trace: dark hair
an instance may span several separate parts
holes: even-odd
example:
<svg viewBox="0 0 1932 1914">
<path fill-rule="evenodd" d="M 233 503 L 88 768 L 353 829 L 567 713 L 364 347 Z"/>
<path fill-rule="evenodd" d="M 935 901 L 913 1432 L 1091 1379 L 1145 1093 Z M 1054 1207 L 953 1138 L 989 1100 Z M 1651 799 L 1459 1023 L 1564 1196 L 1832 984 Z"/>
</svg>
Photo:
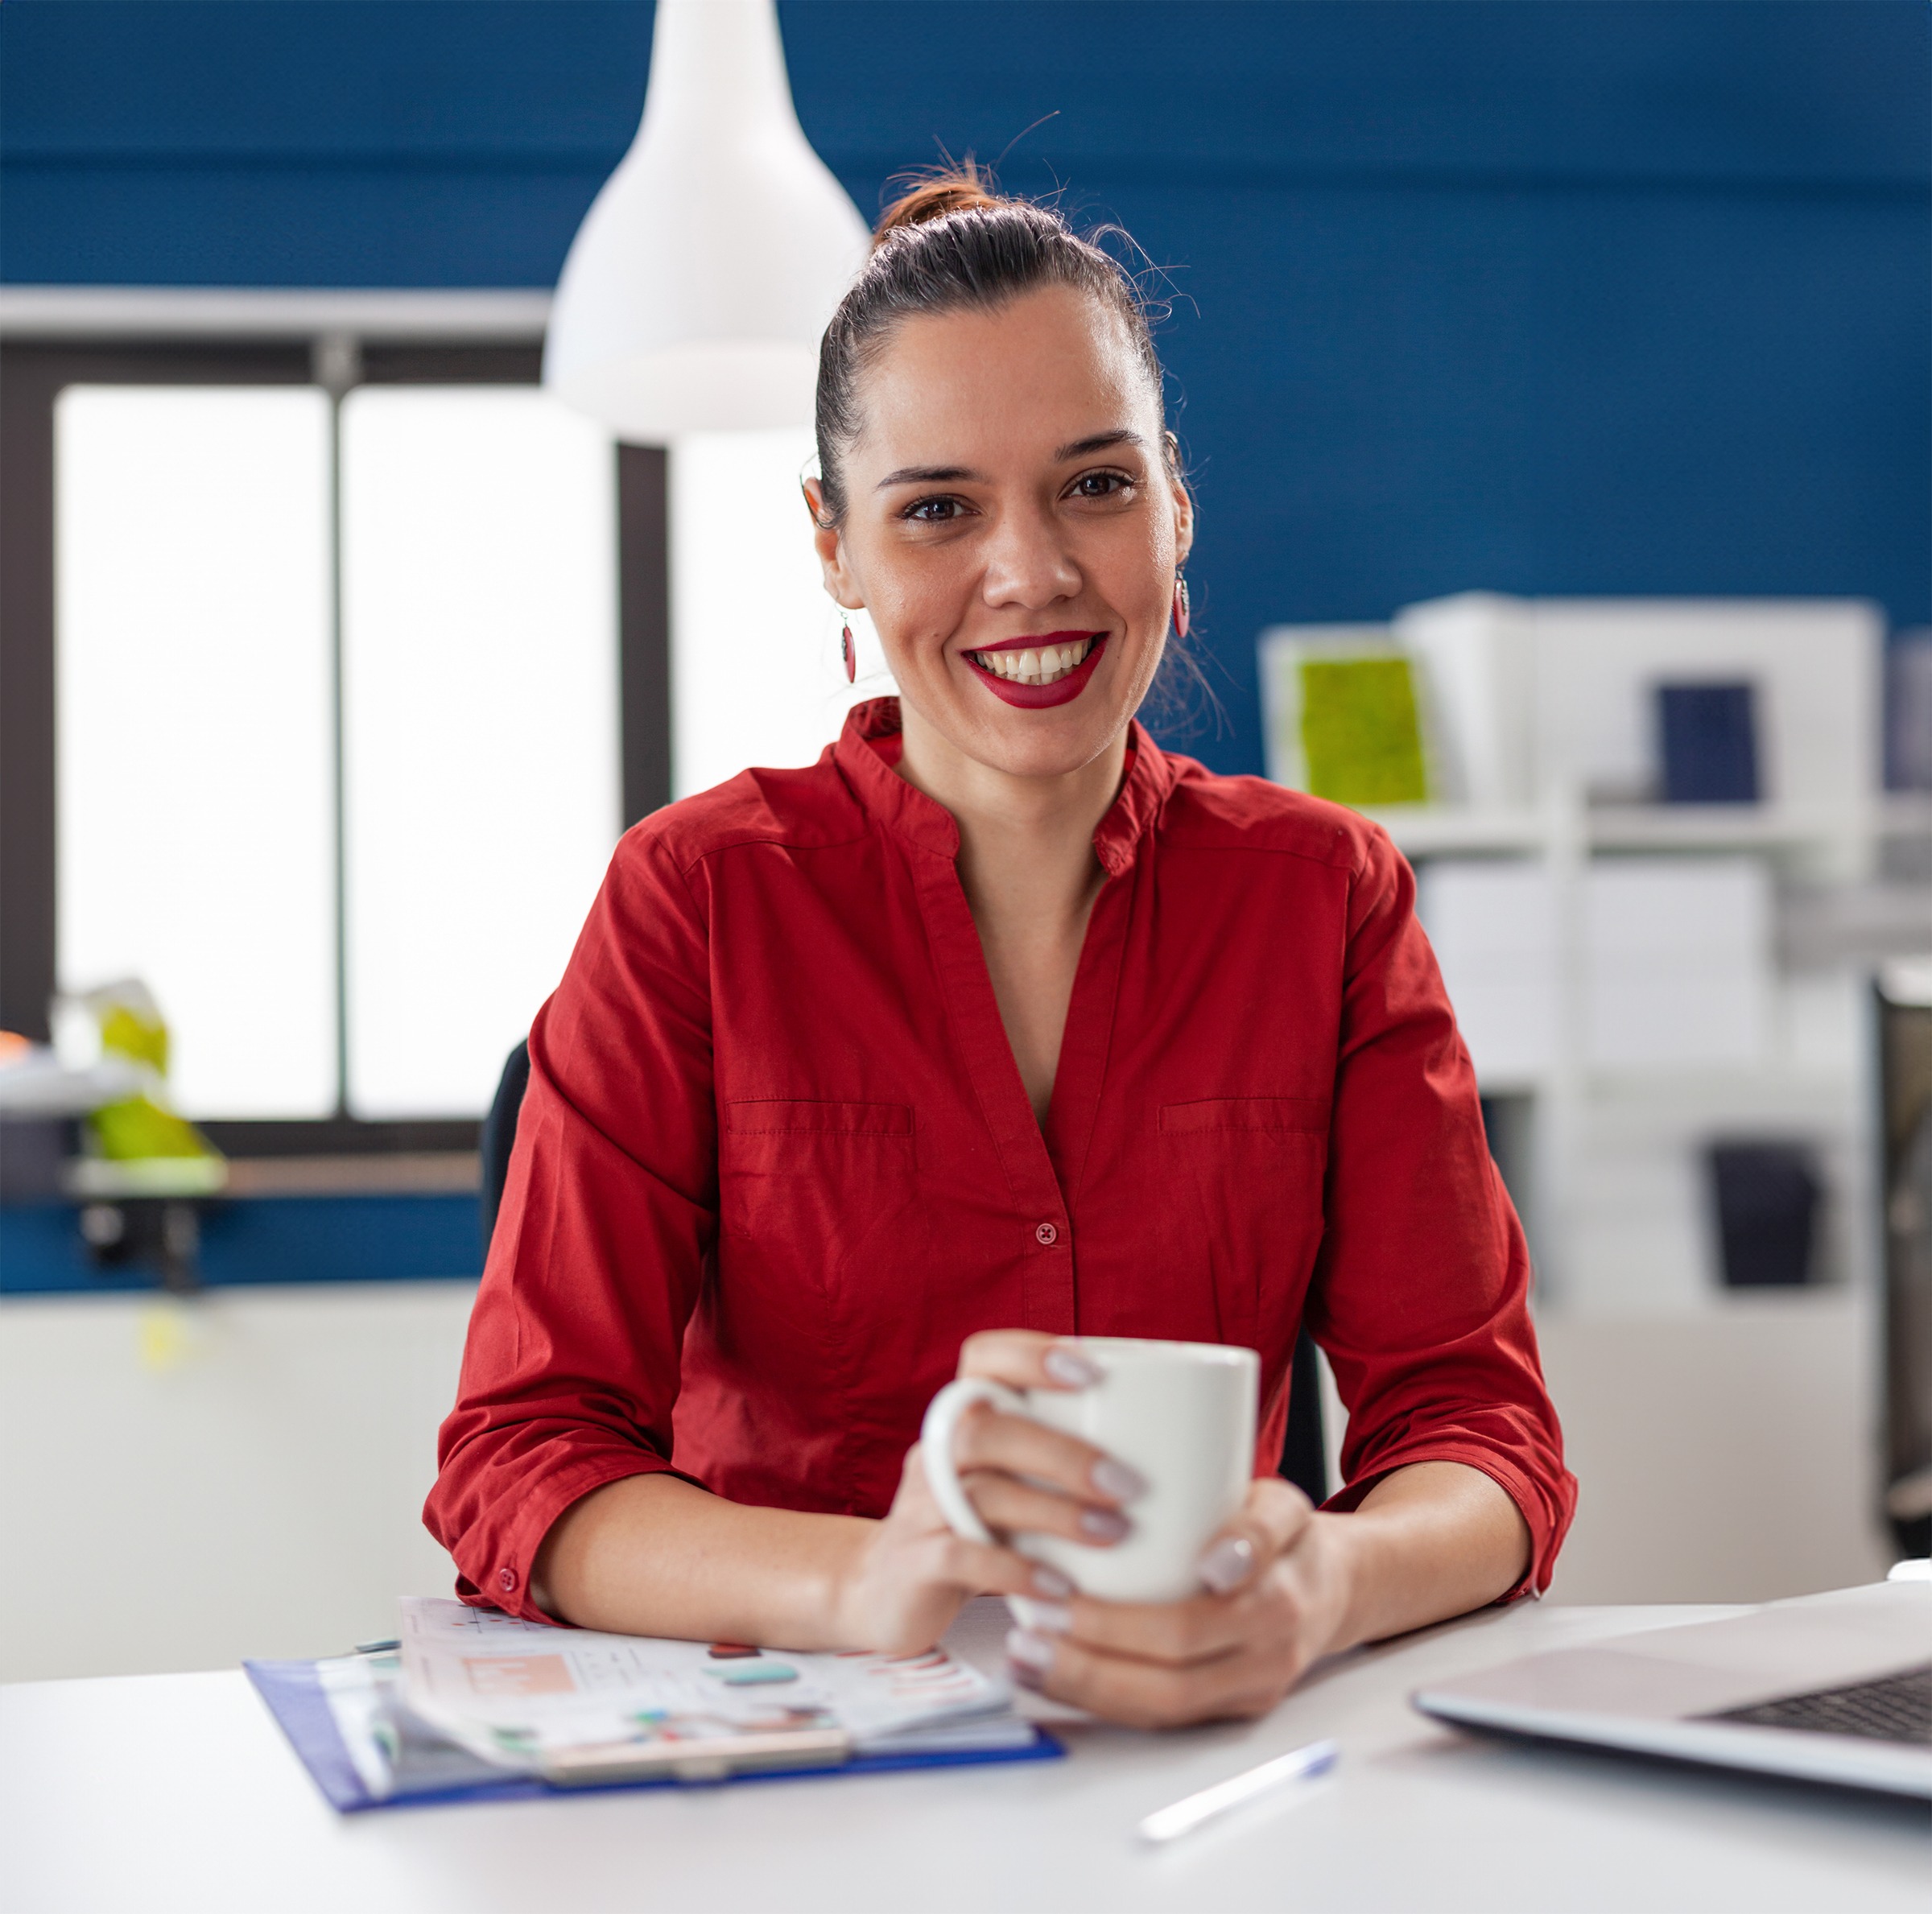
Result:
<svg viewBox="0 0 1932 1914">
<path fill-rule="evenodd" d="M 1056 210 L 1024 199 L 998 196 L 991 175 L 968 159 L 923 177 L 885 211 L 875 231 L 870 258 L 840 303 L 822 339 L 816 391 L 816 439 L 827 524 L 836 526 L 848 509 L 841 462 L 860 430 L 857 377 L 902 321 L 914 316 L 967 309 L 991 310 L 1036 289 L 1065 286 L 1088 294 L 1117 316 L 1161 402 L 1163 373 L 1151 338 L 1146 303 L 1126 269 L 1093 238 L 1076 235 Z M 1166 459 L 1178 471 L 1178 457 L 1170 436 L 1164 439 Z"/>
</svg>

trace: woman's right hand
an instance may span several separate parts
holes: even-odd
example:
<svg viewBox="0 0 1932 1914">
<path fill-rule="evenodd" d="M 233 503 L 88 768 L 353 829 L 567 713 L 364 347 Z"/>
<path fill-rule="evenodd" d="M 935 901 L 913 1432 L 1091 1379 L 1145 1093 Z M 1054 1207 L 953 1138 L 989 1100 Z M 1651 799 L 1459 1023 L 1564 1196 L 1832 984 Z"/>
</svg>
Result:
<svg viewBox="0 0 1932 1914">
<path fill-rule="evenodd" d="M 1004 1545 L 972 1542 L 955 1534 L 939 1512 L 916 1444 L 906 1456 L 894 1503 L 846 1569 L 837 1594 L 841 1634 L 855 1646 L 888 1652 L 916 1652 L 935 1644 L 968 1598 L 976 1594 L 1019 1594 L 1064 1602 L 1072 1586 L 1055 1569 L 1029 1561 Z M 994 1533 L 1023 1530 L 1058 1533 L 1092 1545 L 1108 1545 L 1129 1533 L 1131 1524 L 1122 1508 L 1146 1487 L 1134 1471 L 1080 1439 L 983 1404 L 969 1410 L 958 1425 L 954 1453 L 961 1485 Z M 1016 1389 L 1077 1390 L 1099 1379 L 1099 1371 L 1076 1346 L 1041 1332 L 1007 1330 L 975 1334 L 962 1347 L 959 1375 L 989 1378 Z"/>
</svg>

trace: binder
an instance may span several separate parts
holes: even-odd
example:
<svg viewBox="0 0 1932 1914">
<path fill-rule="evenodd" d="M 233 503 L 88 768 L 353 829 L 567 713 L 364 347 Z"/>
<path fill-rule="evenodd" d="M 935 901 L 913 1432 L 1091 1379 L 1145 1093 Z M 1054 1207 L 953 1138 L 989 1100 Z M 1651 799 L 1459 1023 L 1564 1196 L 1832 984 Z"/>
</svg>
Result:
<svg viewBox="0 0 1932 1914">
<path fill-rule="evenodd" d="M 727 1780 L 769 1780 L 1061 1759 L 1066 1750 L 1037 1726 L 1024 1745 L 996 1748 L 844 1752 L 826 1737 L 815 1747 L 745 1751 L 741 1756 L 702 1761 L 694 1774 L 621 1772 L 609 1780 L 587 1775 L 566 1782 L 508 1770 L 481 1774 L 482 1763 L 464 1759 L 454 1763 L 472 1772 L 446 1780 L 401 1787 L 387 1795 L 374 1792 L 349 1755 L 323 1688 L 316 1661 L 249 1660 L 243 1664 L 250 1681 L 325 1799 L 341 1814 L 456 1802 L 502 1802 L 616 1789 L 663 1788 Z"/>
</svg>

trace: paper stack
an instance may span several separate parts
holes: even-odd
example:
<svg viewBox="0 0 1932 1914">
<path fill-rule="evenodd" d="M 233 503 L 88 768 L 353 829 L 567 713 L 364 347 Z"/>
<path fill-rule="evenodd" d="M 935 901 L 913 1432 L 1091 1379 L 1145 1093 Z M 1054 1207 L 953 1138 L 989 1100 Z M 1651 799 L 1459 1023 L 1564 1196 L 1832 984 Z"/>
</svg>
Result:
<svg viewBox="0 0 1932 1914">
<path fill-rule="evenodd" d="M 835 1767 L 854 1755 L 927 1755 L 1026 1748 L 1037 1739 L 1004 1682 L 937 1649 L 914 1656 L 772 1653 L 744 1647 L 606 1634 L 533 1623 L 444 1598 L 405 1598 L 398 1653 L 346 1657 L 317 1665 L 321 1685 L 343 1744 L 367 1794 L 378 1800 L 454 1790 L 512 1773 L 576 1785 L 660 1776 L 687 1780 L 793 1767 Z"/>
</svg>

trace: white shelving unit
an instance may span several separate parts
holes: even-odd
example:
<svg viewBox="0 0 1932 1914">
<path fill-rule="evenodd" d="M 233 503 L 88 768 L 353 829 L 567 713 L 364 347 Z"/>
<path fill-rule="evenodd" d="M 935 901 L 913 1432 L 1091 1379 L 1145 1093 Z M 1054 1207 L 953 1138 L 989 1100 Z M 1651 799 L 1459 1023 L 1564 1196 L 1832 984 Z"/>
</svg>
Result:
<svg viewBox="0 0 1932 1914">
<path fill-rule="evenodd" d="M 1445 801 L 1377 814 L 1462 937 L 1459 984 L 1447 935 L 1436 938 L 1485 1091 L 1503 1118 L 1498 1148 L 1530 1235 L 1545 1362 L 1583 1490 L 1579 1516 L 1555 1586 L 1559 1599 L 1759 1599 L 1851 1583 L 1880 1573 L 1880 1316 L 1871 971 L 1880 959 L 1932 950 L 1932 798 L 1877 793 L 1882 625 L 1873 607 L 1852 602 L 1532 601 L 1472 594 L 1410 608 L 1386 634 L 1416 660 L 1432 782 Z M 1603 921 L 1617 870 L 1674 877 L 1710 875 L 1713 918 L 1728 897 L 1733 961 L 1745 926 L 1757 947 L 1740 980 L 1752 1014 L 1711 1021 L 1756 1036 L 1718 1063 L 1727 1046 L 1675 1009 L 1610 1069 L 1591 1016 L 1618 926 Z M 1706 1184 L 1705 1148 L 1718 1137 L 1803 1138 L 1816 1150 L 1827 1187 L 1817 1282 L 1802 1289 L 1726 1290 Z M 1696 679 L 1752 683 L 1763 802 L 1744 806 L 1645 803 L 1653 684 Z M 1512 946 L 1497 926 L 1512 883 L 1530 934 Z M 1286 704 L 1271 686 L 1271 726 Z"/>
<path fill-rule="evenodd" d="M 1423 662 L 1435 761 L 1462 801 L 1371 812 L 1423 873 L 1434 860 L 1495 860 L 1541 872 L 1553 926 L 1551 1036 L 1534 1066 L 1477 1065 L 1485 1095 L 1509 1099 L 1520 1145 L 1509 1167 L 1531 1240 L 1544 1305 L 1577 1317 L 1682 1316 L 1723 1306 L 1717 1249 L 1703 1186 L 1703 1147 L 1716 1137 L 1805 1138 L 1818 1149 L 1829 1189 L 1822 1221 L 1820 1305 L 1856 1305 L 1873 1283 L 1876 1246 L 1870 1220 L 1870 1058 L 1866 973 L 1851 963 L 1795 970 L 1766 938 L 1762 1041 L 1748 1062 L 1606 1067 L 1590 1061 L 1589 887 L 1612 860 L 1750 860 L 1768 873 L 1773 895 L 1861 885 L 1876 869 L 1882 840 L 1925 829 L 1932 806 L 1881 801 L 1875 790 L 1883 626 L 1874 608 L 1860 602 L 1530 601 L 1474 594 L 1410 608 L 1395 620 L 1392 635 Z M 1748 806 L 1669 806 L 1633 801 L 1649 771 L 1649 688 L 1657 679 L 1748 679 L 1756 687 L 1764 803 Z"/>
</svg>

